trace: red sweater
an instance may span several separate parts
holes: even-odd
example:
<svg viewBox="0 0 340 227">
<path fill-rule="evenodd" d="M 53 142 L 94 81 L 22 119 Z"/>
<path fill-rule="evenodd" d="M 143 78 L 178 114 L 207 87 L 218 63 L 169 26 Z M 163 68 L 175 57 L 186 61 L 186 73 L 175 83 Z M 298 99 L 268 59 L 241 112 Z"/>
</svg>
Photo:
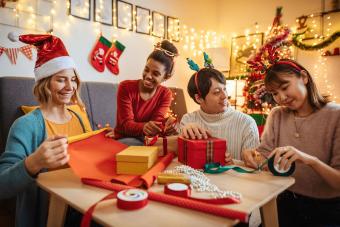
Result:
<svg viewBox="0 0 340 227">
<path fill-rule="evenodd" d="M 117 118 L 115 130 L 115 138 L 117 139 L 125 137 L 136 137 L 144 135 L 143 130 L 144 124 L 150 121 L 163 121 L 170 109 L 172 98 L 172 94 L 171 90 L 163 86 L 158 86 L 156 91 L 152 98 L 145 101 L 141 98 L 139 90 L 139 80 L 127 80 L 120 83 L 118 90 L 117 99 Z"/>
</svg>

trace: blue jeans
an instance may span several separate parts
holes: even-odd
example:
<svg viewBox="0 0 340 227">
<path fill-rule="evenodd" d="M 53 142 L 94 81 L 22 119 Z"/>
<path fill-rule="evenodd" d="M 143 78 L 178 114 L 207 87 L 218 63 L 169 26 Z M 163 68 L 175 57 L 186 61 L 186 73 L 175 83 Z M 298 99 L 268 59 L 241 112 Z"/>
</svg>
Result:
<svg viewBox="0 0 340 227">
<path fill-rule="evenodd" d="M 126 137 L 124 138 L 118 139 L 118 141 L 124 144 L 131 146 L 143 146 L 144 144 L 144 138 L 142 137 Z"/>
</svg>

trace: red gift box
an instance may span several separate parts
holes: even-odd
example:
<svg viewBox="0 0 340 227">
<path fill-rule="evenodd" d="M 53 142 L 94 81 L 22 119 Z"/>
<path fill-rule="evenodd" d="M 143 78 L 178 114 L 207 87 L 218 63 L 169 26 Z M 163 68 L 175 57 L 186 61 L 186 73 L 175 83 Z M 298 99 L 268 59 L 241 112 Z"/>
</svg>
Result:
<svg viewBox="0 0 340 227">
<path fill-rule="evenodd" d="M 198 169 L 204 169 L 204 164 L 212 162 L 218 162 L 222 165 L 225 165 L 225 155 L 227 148 L 227 141 L 222 139 L 216 138 L 212 138 L 197 140 L 186 139 L 182 137 L 178 137 L 178 161 L 193 168 Z"/>
</svg>

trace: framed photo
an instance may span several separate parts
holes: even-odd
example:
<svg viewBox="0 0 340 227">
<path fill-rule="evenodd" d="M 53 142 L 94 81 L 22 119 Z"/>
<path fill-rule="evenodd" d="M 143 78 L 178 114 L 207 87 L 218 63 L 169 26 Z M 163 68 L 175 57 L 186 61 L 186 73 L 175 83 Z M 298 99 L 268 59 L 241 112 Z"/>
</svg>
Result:
<svg viewBox="0 0 340 227">
<path fill-rule="evenodd" d="M 138 33 L 150 35 L 151 27 L 150 28 L 151 16 L 151 11 L 148 9 L 138 6 L 136 6 L 136 15 L 135 19 L 136 27 L 136 33 Z"/>
<path fill-rule="evenodd" d="M 113 0 L 94 0 L 94 21 L 98 22 L 103 24 L 112 26 L 113 24 Z"/>
<path fill-rule="evenodd" d="M 246 74 L 247 70 L 247 60 L 258 51 L 258 49 L 262 46 L 263 42 L 263 38 L 264 34 L 262 33 L 253 33 L 255 34 L 250 34 L 247 36 L 240 36 L 234 37 L 232 38 L 231 47 L 230 68 L 229 77 L 241 76 L 242 75 Z"/>
<path fill-rule="evenodd" d="M 69 14 L 75 17 L 86 20 L 90 20 L 91 18 L 91 13 L 90 15 L 91 9 L 91 4 L 90 0 L 69 0 L 70 7 L 69 8 Z"/>
<path fill-rule="evenodd" d="M 132 24 L 133 18 L 133 5 L 130 3 L 119 0 L 117 0 L 116 3 L 116 23 L 118 28 L 125 29 L 132 31 L 133 29 L 133 22 Z"/>
<path fill-rule="evenodd" d="M 168 16 L 167 19 L 167 39 L 174 41 L 179 42 L 180 38 L 180 28 L 179 19 L 177 18 L 172 17 Z"/>
<path fill-rule="evenodd" d="M 154 11 L 152 13 L 152 35 L 161 38 L 165 39 L 165 20 L 166 16 L 158 12 Z"/>
<path fill-rule="evenodd" d="M 322 4 L 323 12 L 336 12 L 340 10 L 340 2 L 337 0 L 322 0 Z"/>
</svg>

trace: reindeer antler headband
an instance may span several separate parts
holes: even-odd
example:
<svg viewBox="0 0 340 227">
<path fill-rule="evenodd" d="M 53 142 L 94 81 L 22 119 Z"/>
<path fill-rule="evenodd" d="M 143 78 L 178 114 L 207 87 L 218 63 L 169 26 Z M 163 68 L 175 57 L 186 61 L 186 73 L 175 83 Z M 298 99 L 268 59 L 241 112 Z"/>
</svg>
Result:
<svg viewBox="0 0 340 227">
<path fill-rule="evenodd" d="M 195 71 L 196 71 L 194 81 L 195 81 L 195 85 L 198 92 L 199 96 L 202 96 L 198 85 L 198 74 L 201 69 L 203 69 L 202 67 L 200 70 L 199 66 L 192 60 L 193 59 L 187 58 L 187 62 L 190 68 L 191 69 Z M 203 51 L 204 61 L 204 68 L 214 68 L 211 58 L 204 52 Z"/>
</svg>

